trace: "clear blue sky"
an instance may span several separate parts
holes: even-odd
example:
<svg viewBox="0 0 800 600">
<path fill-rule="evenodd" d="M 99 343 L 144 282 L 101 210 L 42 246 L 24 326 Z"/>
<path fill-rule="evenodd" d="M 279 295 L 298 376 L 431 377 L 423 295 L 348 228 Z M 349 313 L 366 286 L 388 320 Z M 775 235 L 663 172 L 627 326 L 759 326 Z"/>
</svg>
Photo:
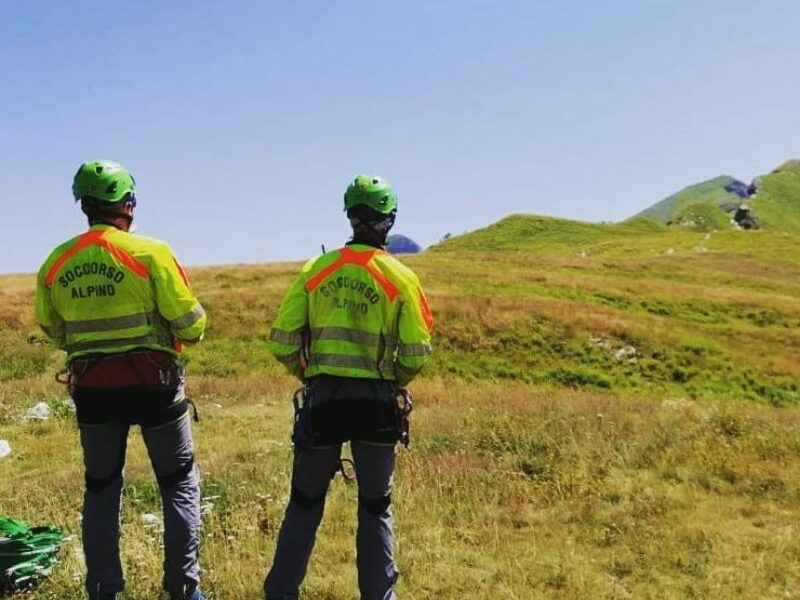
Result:
<svg viewBox="0 0 800 600">
<path fill-rule="evenodd" d="M 300 259 L 345 241 L 349 229 L 340 209 L 342 192 L 358 172 L 376 172 L 392 180 L 400 197 L 396 230 L 428 245 L 446 234 L 478 228 L 517 211 L 591 220 L 621 220 L 688 184 L 726 173 L 747 180 L 800 153 L 800 2 L 767 0 L 445 1 L 101 2 L 3 2 L 0 6 L 0 272 L 34 271 L 52 246 L 84 229 L 84 221 L 70 194 L 71 179 L 80 161 L 103 157 L 128 165 L 138 182 L 137 231 L 168 240 L 187 265 Z"/>
</svg>

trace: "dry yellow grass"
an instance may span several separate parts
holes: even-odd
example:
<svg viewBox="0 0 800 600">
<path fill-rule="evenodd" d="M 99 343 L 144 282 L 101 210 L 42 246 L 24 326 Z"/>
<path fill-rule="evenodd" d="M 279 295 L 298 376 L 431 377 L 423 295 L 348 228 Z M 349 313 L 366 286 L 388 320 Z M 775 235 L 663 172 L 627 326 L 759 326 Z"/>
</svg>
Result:
<svg viewBox="0 0 800 600">
<path fill-rule="evenodd" d="M 729 402 L 695 402 L 677 398 L 660 401 L 569 392 L 546 392 L 520 384 L 473 383 L 434 379 L 418 384 L 412 451 L 401 451 L 395 497 L 401 577 L 399 592 L 403 598 L 530 598 L 534 597 L 577 598 L 789 597 L 800 584 L 798 526 L 800 471 L 800 413 L 795 409 L 769 409 Z M 213 503 L 204 518 L 203 560 L 205 589 L 218 598 L 256 598 L 264 571 L 269 563 L 288 490 L 290 405 L 287 397 L 295 383 L 285 378 L 230 380 L 195 377 L 190 387 L 204 414 L 196 432 L 205 503 Z M 3 493 L 3 511 L 36 521 L 58 523 L 71 535 L 79 532 L 81 473 L 76 427 L 66 410 L 47 423 L 6 423 L 2 435 L 12 439 L 14 457 L 0 464 L 0 476 L 12 483 Z M 153 598 L 158 588 L 160 557 L 157 531 L 142 528 L 141 514 L 158 512 L 157 492 L 138 436 L 134 434 L 128 458 L 123 548 L 129 583 L 128 598 Z M 355 582 L 353 563 L 355 490 L 339 479 L 334 481 L 306 589 L 306 598 L 354 598 Z M 55 576 L 37 591 L 36 598 L 80 598 L 78 541 L 71 538 Z M 30 385 L 26 393 L 59 393 L 50 384 Z M 5 410 L 19 415 L 27 402 L 4 401 Z"/>
<path fill-rule="evenodd" d="M 752 377 L 752 399 L 760 400 L 770 384 L 791 398 L 789 379 L 797 380 L 800 312 L 795 303 L 800 267 L 780 262 L 706 255 L 684 260 L 548 256 L 477 252 L 472 262 L 446 254 L 410 258 L 428 288 L 437 319 L 437 358 L 428 375 L 415 384 L 412 450 L 400 452 L 395 496 L 400 597 L 409 600 L 464 598 L 792 598 L 800 587 L 800 412 L 791 401 L 778 408 L 744 399 L 738 377 Z M 257 599 L 288 494 L 292 382 L 264 350 L 263 337 L 298 263 L 193 269 L 190 276 L 209 311 L 212 325 L 205 344 L 188 352 L 190 392 L 200 406 L 203 420 L 195 427 L 205 509 L 202 554 L 204 590 L 214 599 Z M 7 344 L 0 357 L 16 368 L 0 378 L 0 437 L 11 441 L 13 457 L 0 461 L 0 511 L 36 523 L 58 523 L 69 536 L 57 571 L 30 598 L 82 598 L 79 522 L 82 476 L 76 426 L 63 389 L 51 379 L 61 356 L 43 344 L 31 320 L 32 276 L 0 278 L 0 329 Z M 138 434 L 133 434 L 128 455 L 123 548 L 129 599 L 144 600 L 158 596 L 161 560 L 158 531 L 142 526 L 142 514 L 159 512 L 158 492 Z M 336 478 L 302 597 L 319 600 L 355 599 L 354 540 L 356 490 Z M 591 340 L 638 346 L 638 363 L 620 362 Z M 22 423 L 23 412 L 39 399 L 50 403 L 55 417 L 44 423 Z"/>
</svg>

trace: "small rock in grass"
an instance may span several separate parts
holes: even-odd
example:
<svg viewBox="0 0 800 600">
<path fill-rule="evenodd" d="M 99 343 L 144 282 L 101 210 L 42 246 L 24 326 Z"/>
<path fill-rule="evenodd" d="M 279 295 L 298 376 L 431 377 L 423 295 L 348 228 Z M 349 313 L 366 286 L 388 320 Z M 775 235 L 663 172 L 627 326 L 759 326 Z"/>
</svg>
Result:
<svg viewBox="0 0 800 600">
<path fill-rule="evenodd" d="M 621 361 L 628 358 L 628 362 L 635 363 L 638 352 L 636 348 L 632 346 L 628 345 L 618 349 L 613 352 L 614 356 L 617 361 Z"/>
<path fill-rule="evenodd" d="M 45 402 L 38 402 L 30 408 L 28 410 L 23 418 L 23 421 L 45 421 L 50 419 L 51 415 L 51 410 L 49 405 Z"/>
<path fill-rule="evenodd" d="M 146 525 L 160 525 L 161 521 L 160 517 L 154 514 L 150 513 L 145 513 L 141 515 L 141 521 Z"/>
</svg>

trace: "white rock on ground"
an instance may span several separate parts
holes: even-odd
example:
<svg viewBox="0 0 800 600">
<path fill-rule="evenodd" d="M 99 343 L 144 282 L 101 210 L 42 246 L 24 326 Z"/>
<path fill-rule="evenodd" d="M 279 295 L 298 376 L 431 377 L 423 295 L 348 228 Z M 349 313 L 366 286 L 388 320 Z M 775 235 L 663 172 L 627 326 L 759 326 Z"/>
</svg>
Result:
<svg viewBox="0 0 800 600">
<path fill-rule="evenodd" d="M 51 415 L 51 410 L 48 404 L 44 402 L 38 402 L 27 411 L 22 421 L 31 421 L 33 420 L 44 421 L 49 419 Z"/>
<path fill-rule="evenodd" d="M 621 361 L 627 359 L 628 362 L 632 364 L 637 362 L 637 358 L 638 352 L 636 348 L 630 345 L 626 345 L 626 346 L 619 348 L 612 353 L 617 361 Z"/>
<path fill-rule="evenodd" d="M 10 456 L 12 452 L 11 447 L 8 441 L 0 438 L 0 458 L 4 458 Z"/>
<path fill-rule="evenodd" d="M 161 521 L 160 517 L 154 514 L 150 513 L 145 513 L 141 515 L 141 521 L 146 525 L 160 525 Z"/>
</svg>

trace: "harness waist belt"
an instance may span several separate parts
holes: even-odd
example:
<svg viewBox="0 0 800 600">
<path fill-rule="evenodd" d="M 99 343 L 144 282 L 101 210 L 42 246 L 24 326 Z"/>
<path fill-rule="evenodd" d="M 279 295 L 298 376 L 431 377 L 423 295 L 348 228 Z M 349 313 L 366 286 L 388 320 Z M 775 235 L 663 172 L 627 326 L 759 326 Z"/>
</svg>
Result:
<svg viewBox="0 0 800 600">
<path fill-rule="evenodd" d="M 79 358 L 72 361 L 69 366 L 73 384 L 77 387 L 87 389 L 114 389 L 136 387 L 155 389 L 173 389 L 179 386 L 183 377 L 182 367 L 169 355 L 155 350 L 112 355 L 104 357 Z"/>
</svg>

